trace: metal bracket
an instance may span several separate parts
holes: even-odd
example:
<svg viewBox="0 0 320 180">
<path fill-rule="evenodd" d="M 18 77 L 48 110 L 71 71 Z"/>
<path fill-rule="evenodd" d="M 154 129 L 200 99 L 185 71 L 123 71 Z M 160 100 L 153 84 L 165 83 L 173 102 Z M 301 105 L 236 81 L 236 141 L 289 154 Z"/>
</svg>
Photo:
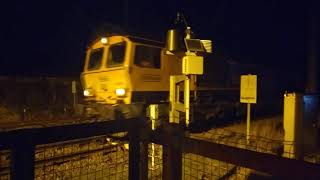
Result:
<svg viewBox="0 0 320 180">
<path fill-rule="evenodd" d="M 184 112 L 186 117 L 186 123 L 187 127 L 189 123 L 190 111 L 190 80 L 189 75 L 178 75 L 176 76 L 170 76 L 170 103 L 169 122 L 172 123 L 179 123 L 180 112 Z M 184 83 L 184 103 L 180 102 L 180 86 L 179 86 L 183 81 Z"/>
</svg>

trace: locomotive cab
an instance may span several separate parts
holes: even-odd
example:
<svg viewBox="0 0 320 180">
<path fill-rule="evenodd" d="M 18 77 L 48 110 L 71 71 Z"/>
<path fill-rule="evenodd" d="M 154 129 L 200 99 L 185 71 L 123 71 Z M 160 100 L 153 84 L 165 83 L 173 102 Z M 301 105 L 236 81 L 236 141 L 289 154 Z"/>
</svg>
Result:
<svg viewBox="0 0 320 180">
<path fill-rule="evenodd" d="M 111 105 L 124 104 L 130 104 L 140 102 L 147 102 L 149 103 L 167 100 L 169 88 L 169 79 L 170 75 L 181 74 L 181 63 L 176 56 L 171 56 L 166 54 L 161 42 L 141 38 L 126 36 L 109 36 L 111 37 L 102 38 L 96 41 L 88 48 L 83 71 L 81 75 L 81 79 L 84 90 L 84 94 L 86 102 L 92 102 L 100 104 L 107 104 Z"/>
</svg>

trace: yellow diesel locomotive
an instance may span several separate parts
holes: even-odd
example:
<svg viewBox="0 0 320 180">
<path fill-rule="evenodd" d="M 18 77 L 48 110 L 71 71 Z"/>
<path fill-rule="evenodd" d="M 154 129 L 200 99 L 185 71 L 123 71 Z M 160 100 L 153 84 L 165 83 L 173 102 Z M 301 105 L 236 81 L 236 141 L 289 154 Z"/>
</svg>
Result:
<svg viewBox="0 0 320 180">
<path fill-rule="evenodd" d="M 169 79 L 170 75 L 174 75 L 181 74 L 181 63 L 176 56 L 167 55 L 161 42 L 136 37 L 115 35 L 101 38 L 94 42 L 88 49 L 84 67 L 81 79 L 84 90 L 84 94 L 88 112 L 101 114 L 105 113 L 98 110 L 97 106 L 103 105 L 102 111 L 108 111 L 104 108 L 110 108 L 115 106 L 133 108 L 125 105 L 132 105 L 139 106 L 143 103 L 148 103 L 166 101 L 168 96 L 169 86 Z"/>
<path fill-rule="evenodd" d="M 182 74 L 181 65 L 181 56 L 177 55 L 171 55 L 167 53 L 163 43 L 152 40 L 130 36 L 115 35 L 98 39 L 88 48 L 83 71 L 81 75 L 82 87 L 83 85 L 86 105 L 86 114 L 97 115 L 113 119 L 118 113 L 128 118 L 139 115 L 148 104 L 153 103 L 168 102 L 170 79 L 170 75 L 178 75 Z M 196 86 L 195 78 L 191 79 L 191 90 L 194 90 Z M 199 91 L 203 90 L 206 91 L 210 90 L 209 88 L 197 87 Z"/>
</svg>

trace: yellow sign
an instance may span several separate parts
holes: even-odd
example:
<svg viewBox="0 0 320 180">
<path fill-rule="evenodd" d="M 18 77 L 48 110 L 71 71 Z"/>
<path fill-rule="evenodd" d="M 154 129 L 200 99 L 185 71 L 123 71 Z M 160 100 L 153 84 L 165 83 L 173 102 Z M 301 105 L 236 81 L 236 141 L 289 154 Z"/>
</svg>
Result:
<svg viewBox="0 0 320 180">
<path fill-rule="evenodd" d="M 76 81 L 72 81 L 72 93 L 76 93 Z"/>
<path fill-rule="evenodd" d="M 240 102 L 243 103 L 256 103 L 257 99 L 257 75 L 241 75 L 241 81 L 240 98 Z"/>
</svg>

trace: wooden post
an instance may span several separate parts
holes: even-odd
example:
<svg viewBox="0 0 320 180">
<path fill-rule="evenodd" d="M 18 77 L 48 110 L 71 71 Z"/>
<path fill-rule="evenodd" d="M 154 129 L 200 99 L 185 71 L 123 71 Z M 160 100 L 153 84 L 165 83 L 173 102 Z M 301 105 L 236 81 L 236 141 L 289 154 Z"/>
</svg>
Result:
<svg viewBox="0 0 320 180">
<path fill-rule="evenodd" d="M 32 144 L 25 143 L 23 139 L 22 139 L 20 144 L 12 148 L 11 155 L 11 178 L 9 179 L 16 180 L 22 180 L 20 179 L 29 180 L 33 180 L 34 178 L 34 173 L 35 167 L 34 169 L 35 163 L 35 146 Z"/>
<path fill-rule="evenodd" d="M 163 175 L 162 179 L 171 179 L 178 180 L 182 179 L 182 138 L 183 132 L 181 128 L 177 125 L 169 125 L 166 130 L 167 130 L 167 134 L 168 138 L 165 139 L 169 141 L 164 145 L 163 146 Z"/>
<path fill-rule="evenodd" d="M 131 128 L 129 132 L 129 180 L 139 180 L 140 178 L 140 150 L 139 133 L 139 129 L 135 126 Z"/>
<path fill-rule="evenodd" d="M 141 156 L 140 154 L 141 161 L 140 166 L 141 164 L 140 170 L 141 180 L 148 180 L 148 142 L 141 142 L 140 146 L 141 150 Z"/>
</svg>

